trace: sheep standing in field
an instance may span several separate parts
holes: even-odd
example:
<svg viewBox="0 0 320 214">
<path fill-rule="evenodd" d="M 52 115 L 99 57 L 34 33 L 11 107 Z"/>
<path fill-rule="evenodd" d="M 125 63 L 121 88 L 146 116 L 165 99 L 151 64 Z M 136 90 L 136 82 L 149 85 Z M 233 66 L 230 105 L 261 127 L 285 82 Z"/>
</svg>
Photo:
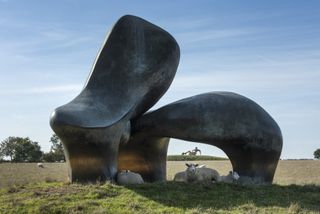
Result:
<svg viewBox="0 0 320 214">
<path fill-rule="evenodd" d="M 40 168 L 44 168 L 44 167 L 43 163 L 37 163 L 37 166 Z"/>
<path fill-rule="evenodd" d="M 132 172 L 129 170 L 125 170 L 118 173 L 117 178 L 117 182 L 119 185 L 134 184 L 140 184 L 144 183 L 143 179 L 140 174 Z"/>
<path fill-rule="evenodd" d="M 237 181 L 240 177 L 238 173 L 234 171 L 229 171 L 229 174 L 225 176 L 220 176 L 220 181 L 222 182 L 229 183 L 233 183 Z"/>
</svg>

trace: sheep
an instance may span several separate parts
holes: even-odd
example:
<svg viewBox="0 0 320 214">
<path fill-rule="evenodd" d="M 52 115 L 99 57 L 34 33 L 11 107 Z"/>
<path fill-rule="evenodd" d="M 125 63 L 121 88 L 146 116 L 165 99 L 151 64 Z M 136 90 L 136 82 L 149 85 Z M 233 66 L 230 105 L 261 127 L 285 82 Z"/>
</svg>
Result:
<svg viewBox="0 0 320 214">
<path fill-rule="evenodd" d="M 182 171 L 184 172 L 179 172 L 175 174 L 174 179 L 174 181 L 179 182 L 187 182 L 187 176 L 186 171 Z M 203 168 L 206 166 L 204 165 L 199 165 L 201 166 L 197 166 L 197 168 Z"/>
<path fill-rule="evenodd" d="M 140 174 L 132 172 L 129 170 L 124 170 L 117 174 L 117 182 L 119 185 L 136 184 L 140 184 L 144 183 L 143 179 Z"/>
<path fill-rule="evenodd" d="M 215 170 L 210 168 L 205 168 L 207 167 L 203 166 L 201 168 L 197 167 L 200 165 L 196 164 L 186 164 L 187 168 L 188 167 L 186 171 L 187 179 L 188 182 L 195 182 L 193 181 L 200 182 L 198 181 L 203 182 L 218 182 L 220 181 L 220 177 L 219 173 Z"/>
<path fill-rule="evenodd" d="M 187 176 L 186 171 L 184 171 L 176 173 L 174 177 L 174 181 L 179 182 L 187 182 Z"/>
<path fill-rule="evenodd" d="M 234 171 L 229 171 L 229 174 L 225 176 L 220 176 L 220 181 L 222 182 L 229 183 L 233 183 L 237 181 L 240 177 L 238 173 Z"/>
<path fill-rule="evenodd" d="M 40 168 L 44 168 L 44 167 L 43 163 L 37 163 L 37 166 Z"/>
<path fill-rule="evenodd" d="M 174 177 L 174 181 L 181 182 L 185 182 L 204 181 L 211 181 L 209 182 L 216 181 L 220 181 L 220 177 L 219 173 L 215 170 L 214 169 L 206 168 L 205 165 L 198 166 L 200 165 L 197 164 L 186 164 L 187 168 L 188 167 L 185 171 L 177 173 Z"/>
</svg>

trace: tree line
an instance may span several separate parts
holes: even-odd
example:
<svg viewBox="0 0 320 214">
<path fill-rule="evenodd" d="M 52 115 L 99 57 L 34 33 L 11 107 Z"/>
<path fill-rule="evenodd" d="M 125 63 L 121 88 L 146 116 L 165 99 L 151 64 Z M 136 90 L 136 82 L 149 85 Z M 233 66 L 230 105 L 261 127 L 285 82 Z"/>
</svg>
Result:
<svg viewBox="0 0 320 214">
<path fill-rule="evenodd" d="M 20 137 L 13 137 L 11 136 L 7 138 L 0 143 L 0 162 L 8 161 L 13 162 L 42 162 L 40 161 L 49 162 L 58 162 L 65 161 L 64 151 L 62 143 L 58 136 L 55 134 L 53 134 L 50 139 L 51 145 L 50 151 L 46 153 L 42 151 L 40 146 L 38 142 L 33 141 L 28 137 L 24 138 Z M 320 159 L 320 149 L 316 149 L 313 155 L 315 159 Z"/>
<path fill-rule="evenodd" d="M 38 142 L 33 141 L 28 137 L 25 138 L 21 137 L 15 137 L 11 136 L 7 138 L 0 143 L 0 162 L 6 161 L 15 162 L 56 162 L 65 161 L 65 159 L 62 142 L 56 134 L 53 134 L 50 139 L 51 145 L 50 151 L 46 153 L 42 151 L 40 146 Z"/>
</svg>

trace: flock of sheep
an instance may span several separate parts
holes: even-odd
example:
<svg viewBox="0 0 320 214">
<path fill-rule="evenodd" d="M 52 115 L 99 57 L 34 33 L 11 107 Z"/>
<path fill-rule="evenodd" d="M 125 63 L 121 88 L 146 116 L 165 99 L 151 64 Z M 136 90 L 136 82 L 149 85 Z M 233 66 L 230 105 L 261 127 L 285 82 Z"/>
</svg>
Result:
<svg viewBox="0 0 320 214">
<path fill-rule="evenodd" d="M 220 176 L 218 172 L 214 169 L 208 168 L 203 165 L 199 166 L 198 164 L 186 164 L 187 168 L 185 171 L 179 172 L 174 176 L 174 181 L 179 182 L 218 182 L 233 183 L 237 181 L 240 177 L 237 172 L 231 171 L 230 171 L 228 175 L 224 176 Z M 125 170 L 117 174 L 117 183 L 121 185 L 132 184 L 140 184 L 144 183 L 143 179 L 140 174 L 126 170 Z"/>
<path fill-rule="evenodd" d="M 186 164 L 187 168 L 185 171 L 179 172 L 174 176 L 174 181 L 179 182 L 218 182 L 233 183 L 237 181 L 240 177 L 237 172 L 233 171 L 230 171 L 228 175 L 224 176 L 220 176 L 218 172 L 214 169 L 208 168 L 204 165 L 199 166 L 198 164 Z M 134 184 L 140 184 L 144 183 L 144 181 L 141 175 L 137 173 L 133 172 L 129 170 L 123 170 L 117 174 L 117 182 L 119 185 Z M 41 168 L 45 168 L 44 167 L 43 163 L 37 163 L 37 166 Z"/>
</svg>

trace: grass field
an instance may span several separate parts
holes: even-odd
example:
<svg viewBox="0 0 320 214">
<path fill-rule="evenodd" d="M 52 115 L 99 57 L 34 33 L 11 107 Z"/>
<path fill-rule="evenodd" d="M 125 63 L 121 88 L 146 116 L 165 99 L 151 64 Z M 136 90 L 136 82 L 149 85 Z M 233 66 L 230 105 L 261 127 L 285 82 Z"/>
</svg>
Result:
<svg viewBox="0 0 320 214">
<path fill-rule="evenodd" d="M 0 198 L 0 213 L 320 213 L 320 161 L 280 161 L 275 178 L 275 185 L 267 186 L 244 186 L 229 184 L 183 184 L 170 181 L 169 182 L 127 186 L 123 187 L 111 184 L 100 184 L 92 185 L 70 184 L 66 182 L 67 171 L 66 164 L 62 163 L 45 164 L 45 168 L 38 168 L 36 164 L 12 164 L 8 163 L 0 164 Z M 222 174 L 226 174 L 231 168 L 230 161 L 198 161 L 196 162 L 216 169 Z M 185 169 L 184 162 L 174 161 L 168 161 L 168 180 L 172 179 L 175 172 Z"/>
<path fill-rule="evenodd" d="M 312 184 L 320 185 L 320 160 L 284 160 L 279 162 L 274 179 L 274 184 L 286 185 L 295 184 L 299 185 Z M 216 169 L 220 174 L 226 174 L 232 169 L 230 161 L 198 161 L 195 163 L 204 164 L 208 167 Z M 172 180 L 176 172 L 180 171 L 185 170 L 185 162 L 179 161 L 172 162 L 168 162 L 167 167 L 167 179 Z"/>
<path fill-rule="evenodd" d="M 2 163 L 0 166 L 0 188 L 18 184 L 22 184 L 38 182 L 56 181 L 67 182 L 67 167 L 65 163 L 45 163 L 43 168 L 39 168 L 36 163 Z M 275 176 L 274 183 L 282 185 L 299 184 L 297 185 L 312 184 L 320 185 L 320 161 L 312 160 L 292 160 L 288 161 L 280 161 Z M 204 164 L 208 167 L 216 169 L 221 174 L 227 174 L 231 167 L 230 161 L 226 160 L 222 161 L 197 161 L 195 163 Z M 176 172 L 185 170 L 185 161 L 167 161 L 167 180 L 172 180 Z"/>
</svg>

